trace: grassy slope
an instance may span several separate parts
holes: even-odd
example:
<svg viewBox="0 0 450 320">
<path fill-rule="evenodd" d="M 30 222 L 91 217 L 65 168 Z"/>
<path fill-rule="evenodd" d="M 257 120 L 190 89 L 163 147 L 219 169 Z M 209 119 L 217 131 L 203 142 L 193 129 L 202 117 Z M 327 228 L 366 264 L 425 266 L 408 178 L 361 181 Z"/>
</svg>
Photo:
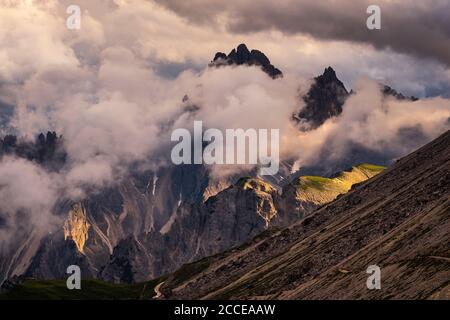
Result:
<svg viewBox="0 0 450 320">
<path fill-rule="evenodd" d="M 65 280 L 42 280 L 28 279 L 7 293 L 0 295 L 0 300 L 46 299 L 53 300 L 72 300 L 95 299 L 151 299 L 155 294 L 154 287 L 164 279 L 159 278 L 148 282 L 132 284 L 115 284 L 97 280 L 82 280 L 80 290 L 71 290 L 67 289 Z"/>
<path fill-rule="evenodd" d="M 353 184 L 359 183 L 368 179 L 383 171 L 386 167 L 368 164 L 362 164 L 352 168 L 351 170 L 342 172 L 333 178 L 327 178 L 316 176 L 300 176 L 296 182 L 297 194 L 296 196 L 297 200 L 314 202 L 319 205 L 330 202 L 336 198 L 340 194 L 348 192 L 351 188 Z"/>
</svg>

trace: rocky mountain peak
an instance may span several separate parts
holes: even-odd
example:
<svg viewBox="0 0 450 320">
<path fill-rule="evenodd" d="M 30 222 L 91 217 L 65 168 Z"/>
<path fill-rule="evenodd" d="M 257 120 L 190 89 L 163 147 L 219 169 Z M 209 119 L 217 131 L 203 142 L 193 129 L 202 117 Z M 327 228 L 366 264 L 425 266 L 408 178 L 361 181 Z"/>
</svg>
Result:
<svg viewBox="0 0 450 320">
<path fill-rule="evenodd" d="M 317 78 L 319 78 L 323 79 L 326 82 L 339 81 L 339 79 L 337 78 L 335 70 L 330 66 L 325 69 L 323 74 L 322 75 Z"/>
<path fill-rule="evenodd" d="M 322 75 L 317 76 L 315 79 L 316 83 L 318 83 L 322 86 L 336 84 L 340 87 L 341 87 L 347 91 L 345 88 L 344 84 L 339 80 L 334 69 L 330 66 L 328 66 L 324 71 Z"/>
<path fill-rule="evenodd" d="M 335 70 L 329 65 L 320 76 L 314 77 L 314 82 L 311 86 L 308 92 L 302 99 L 305 105 L 299 112 L 293 115 L 293 118 L 302 124 L 302 129 L 308 130 L 317 128 L 324 123 L 327 119 L 338 116 L 342 111 L 342 107 L 349 96 L 356 93 L 352 90 L 348 92 L 341 80 L 337 76 Z M 393 97 L 399 100 L 406 100 L 415 101 L 419 99 L 413 96 L 407 97 L 386 85 L 380 85 L 380 89 L 385 97 Z"/>
<path fill-rule="evenodd" d="M 328 119 L 339 115 L 342 111 L 342 107 L 349 94 L 344 85 L 337 77 L 336 73 L 332 67 L 327 67 L 322 74 L 315 78 L 313 84 L 307 94 L 302 98 L 306 106 L 297 114 L 293 117 L 300 122 L 308 124 L 311 128 L 315 128 L 321 125 Z"/>
<path fill-rule="evenodd" d="M 248 62 L 251 60 L 250 53 L 250 52 L 245 44 L 240 44 L 237 48 L 236 55 L 236 59 L 238 64 L 243 64 Z M 234 52 L 234 49 L 233 50 Z"/>
<path fill-rule="evenodd" d="M 271 64 L 270 60 L 267 57 L 263 52 L 254 49 L 250 51 L 245 44 L 240 44 L 236 49 L 232 49 L 228 55 L 222 52 L 217 52 L 215 55 L 213 60 L 210 64 L 210 66 L 218 67 L 226 65 L 243 65 L 254 66 L 252 65 L 260 66 L 262 70 L 272 78 L 277 78 L 282 76 L 282 72 Z"/>
</svg>

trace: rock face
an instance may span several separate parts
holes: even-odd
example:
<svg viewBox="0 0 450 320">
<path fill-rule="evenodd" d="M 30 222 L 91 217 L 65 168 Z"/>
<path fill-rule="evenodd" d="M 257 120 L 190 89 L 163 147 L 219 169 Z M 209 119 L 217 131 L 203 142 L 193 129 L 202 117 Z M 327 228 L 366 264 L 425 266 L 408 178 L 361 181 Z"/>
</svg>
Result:
<svg viewBox="0 0 450 320">
<path fill-rule="evenodd" d="M 413 153 L 401 159 L 393 166 L 342 196 L 286 229 L 262 235 L 246 245 L 219 255 L 201 260 L 191 267 L 195 271 L 182 278 L 175 272 L 159 288 L 165 298 L 176 299 L 248 299 L 409 299 L 448 298 L 450 255 L 449 247 L 450 209 L 450 130 L 442 136 Z M 368 266 L 375 264 L 381 268 L 381 290 L 368 290 L 366 286 Z"/>
<path fill-rule="evenodd" d="M 207 255 L 215 254 L 245 242 L 266 229 L 269 225 L 281 223 L 281 218 L 277 214 L 276 204 L 279 197 L 275 188 L 260 179 L 252 178 L 242 178 L 235 184 L 213 196 L 209 197 L 207 201 L 198 205 L 182 204 L 176 211 L 170 226 L 163 232 L 152 232 L 125 239 L 115 248 L 110 260 L 101 273 L 101 278 L 110 281 L 121 281 L 125 280 L 138 281 L 146 280 L 172 271 L 183 264 L 203 257 Z M 128 270 L 134 270 L 131 278 Z"/>
<path fill-rule="evenodd" d="M 210 67 L 218 67 L 226 65 L 239 65 L 258 66 L 267 74 L 274 79 L 282 76 L 282 72 L 278 69 L 272 65 L 270 61 L 265 54 L 258 50 L 249 50 L 245 44 L 241 44 L 235 49 L 234 49 L 227 55 L 221 52 L 216 53 L 214 58 L 212 62 L 210 63 Z"/>
<path fill-rule="evenodd" d="M 96 276 L 96 272 L 91 267 L 85 255 L 81 252 L 79 250 L 76 243 L 71 239 L 64 240 L 62 232 L 57 232 L 57 233 L 44 236 L 41 240 L 37 251 L 33 256 L 30 264 L 24 273 L 26 277 L 45 279 L 63 279 L 67 277 L 66 269 L 70 265 L 78 265 L 81 270 L 81 274 L 83 278 L 92 278 Z"/>
<path fill-rule="evenodd" d="M 305 106 L 299 113 L 294 115 L 295 119 L 301 122 L 306 123 L 312 128 L 316 128 L 322 124 L 328 119 L 339 115 L 342 111 L 342 107 L 346 100 L 349 94 L 342 82 L 338 79 L 334 70 L 330 67 L 325 69 L 323 74 L 315 78 L 313 84 L 307 94 L 302 98 L 305 104 Z"/>
<path fill-rule="evenodd" d="M 108 264 L 101 272 L 101 278 L 117 283 L 130 283 L 143 281 L 147 280 L 147 272 L 152 269 L 152 258 L 147 253 L 147 249 L 136 239 L 131 237 L 126 239 L 121 240 L 115 248 Z"/>
<path fill-rule="evenodd" d="M 184 204 L 179 207 L 169 229 L 163 234 L 156 232 L 152 232 L 125 239 L 118 244 L 105 268 L 101 272 L 100 277 L 105 280 L 118 282 L 123 281 L 144 281 L 170 272 L 185 263 L 197 260 L 209 255 L 213 255 L 243 244 L 263 232 L 272 228 L 284 227 L 306 215 L 319 206 L 335 199 L 328 194 L 316 202 L 295 198 L 299 193 L 282 195 L 272 185 L 258 178 L 247 177 L 240 179 L 233 185 L 213 196 L 209 197 L 207 201 L 198 206 Z M 341 174 L 333 180 L 336 185 L 340 185 L 339 189 L 333 191 L 334 196 L 347 191 L 354 183 L 366 180 L 383 169 L 378 168 L 374 169 L 367 169 L 361 167 Z M 297 203 L 296 210 L 292 210 L 287 204 Z M 298 207 L 299 202 L 304 206 Z M 323 191 L 316 192 L 316 196 Z"/>
<path fill-rule="evenodd" d="M 298 198 L 299 193 L 288 193 L 281 195 L 274 186 L 260 179 L 252 177 L 241 178 L 235 183 L 204 200 L 205 196 L 190 194 L 186 188 L 177 189 L 181 185 L 189 185 L 177 179 L 184 179 L 171 170 L 169 176 L 160 175 L 157 179 L 151 174 L 147 174 L 148 183 L 139 183 L 139 180 L 130 179 L 118 188 L 107 190 L 69 208 L 66 220 L 60 230 L 54 234 L 41 237 L 25 270 L 18 272 L 16 268 L 10 268 L 8 276 L 24 274 L 38 278 L 50 279 L 65 278 L 67 265 L 78 264 L 82 269 L 83 274 L 113 282 L 136 282 L 148 280 L 173 271 L 183 264 L 239 246 L 266 230 L 286 226 L 332 198 L 323 197 L 322 201 L 314 202 Z M 202 170 L 198 170 L 196 178 L 191 177 L 190 181 L 201 181 Z M 170 194 L 182 200 L 176 203 L 168 198 Z M 149 186 L 144 190 L 140 186 L 154 182 L 155 186 Z M 203 180 L 204 192 L 209 189 Z M 164 198 L 168 203 L 160 203 Z M 197 187 L 190 185 L 194 191 Z"/>
<path fill-rule="evenodd" d="M 268 199 L 262 199 L 262 193 L 251 201 L 243 198 L 235 210 L 254 202 L 247 210 L 248 214 L 240 216 L 236 211 L 225 219 L 232 225 L 230 232 L 236 234 L 229 239 L 216 234 L 217 239 L 211 247 L 198 245 L 199 238 L 206 227 L 205 220 L 213 217 L 219 219 L 220 209 L 215 216 L 211 214 L 214 201 L 207 201 L 234 183 L 232 180 L 211 180 L 207 167 L 200 165 L 165 166 L 156 171 L 131 171 L 129 177 L 104 190 L 97 190 L 79 203 L 74 203 L 61 199 L 55 214 L 62 216 L 60 229 L 51 235 L 41 234 L 24 223 L 20 234 L 16 234 L 14 244 L 8 246 L 0 243 L 0 282 L 17 275 L 26 275 L 45 279 L 66 278 L 65 268 L 72 264 L 79 264 L 83 273 L 95 277 L 103 277 L 117 281 L 136 281 L 149 278 L 173 270 L 182 264 L 205 254 L 227 249 L 229 244 L 238 244 L 264 229 L 274 213 L 273 206 L 265 214 Z M 19 140 L 14 136 L 6 136 L 2 141 L 3 154 L 11 154 L 38 162 L 39 149 L 49 150 L 42 154 L 57 155 L 60 149 L 60 141 L 53 132 L 46 135 L 39 135 L 34 143 L 26 143 Z M 129 251 L 129 261 L 131 266 L 140 254 L 144 260 L 150 255 L 148 263 L 136 263 L 141 267 L 133 269 L 133 276 L 125 275 L 128 271 L 121 270 L 120 257 L 124 256 Z M 58 163 L 58 169 L 64 166 L 64 161 L 59 163 L 51 156 L 45 156 L 42 165 L 52 170 L 58 170 L 46 163 Z M 248 219 L 249 223 L 238 224 L 232 219 Z M 251 196 L 252 192 L 247 191 L 242 193 Z M 217 225 L 220 233 L 220 222 L 213 222 Z M 180 240 L 186 243 L 180 246 Z M 65 255 L 59 250 L 66 250 Z M 173 254 L 166 253 L 173 249 Z M 153 248 L 157 243 L 159 248 Z"/>
<path fill-rule="evenodd" d="M 84 253 L 84 246 L 88 238 L 88 231 L 90 226 L 87 220 L 85 209 L 79 204 L 76 204 L 73 209 L 69 212 L 68 217 L 63 227 L 64 231 L 64 239 L 66 240 L 71 239 L 76 245 L 79 252 Z"/>
</svg>

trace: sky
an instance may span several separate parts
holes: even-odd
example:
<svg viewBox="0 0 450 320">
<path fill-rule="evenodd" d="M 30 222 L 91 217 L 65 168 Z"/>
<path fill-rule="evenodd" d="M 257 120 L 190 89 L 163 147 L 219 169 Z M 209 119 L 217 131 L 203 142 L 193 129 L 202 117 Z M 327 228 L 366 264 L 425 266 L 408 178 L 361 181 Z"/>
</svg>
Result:
<svg viewBox="0 0 450 320">
<path fill-rule="evenodd" d="M 114 46 L 126 48 L 147 67 L 166 77 L 175 77 L 185 69 L 202 70 L 218 50 L 228 52 L 242 42 L 250 48 L 257 48 L 266 53 L 274 65 L 284 71 L 311 78 L 319 74 L 329 65 L 334 68 L 349 89 L 359 77 L 368 76 L 383 82 L 406 94 L 421 97 L 443 95 L 450 96 L 450 23 L 447 15 L 450 9 L 450 2 L 446 0 L 406 1 L 385 0 L 375 3 L 381 7 L 381 30 L 368 30 L 366 26 L 367 8 L 373 1 L 351 1 L 260 0 L 256 1 L 242 0 L 221 1 L 217 0 L 100 0 L 96 1 L 52 0 L 1 0 L 2 23 L 0 78 L 2 82 L 23 81 L 34 69 L 48 65 L 80 65 L 86 67 L 99 66 L 100 53 Z M 80 5 L 82 13 L 81 29 L 69 31 L 65 26 L 66 8 L 72 4 Z"/>
<path fill-rule="evenodd" d="M 377 151 L 389 150 L 396 158 L 412 151 L 420 142 L 405 144 L 399 133 L 408 130 L 420 130 L 428 141 L 448 129 L 450 114 L 450 23 L 448 17 L 450 2 L 441 0 L 413 1 L 378 0 L 381 11 L 381 30 L 367 30 L 366 23 L 368 1 L 242 0 L 154 0 L 0 0 L 0 111 L 14 109 L 11 122 L 4 132 L 11 131 L 23 138 L 33 139 L 37 133 L 53 129 L 64 137 L 64 147 L 68 154 L 67 164 L 60 173 L 50 173 L 29 161 L 8 157 L 0 160 L 0 205 L 0 220 L 14 221 L 18 211 L 36 212 L 37 222 L 47 221 L 57 199 L 68 198 L 77 201 L 86 196 L 86 189 L 100 189 L 122 179 L 131 163 L 146 161 L 149 168 L 161 165 L 160 157 L 170 155 L 170 130 L 177 127 L 192 128 L 193 116 L 212 128 L 280 128 L 280 156 L 284 159 L 296 159 L 300 165 L 314 164 L 326 144 L 331 157 L 344 157 L 349 145 L 358 143 Z M 350 92 L 353 88 L 357 93 L 347 100 L 341 117 L 330 120 L 316 130 L 301 133 L 291 120 L 291 115 L 303 107 L 300 97 L 306 93 L 314 78 L 331 65 Z M 217 51 L 227 52 L 245 42 L 249 48 L 262 50 L 275 66 L 283 71 L 284 78 L 273 80 L 256 67 L 207 68 Z M 387 100 L 381 95 L 378 83 L 386 84 L 405 94 L 420 97 L 418 102 Z M 75 4 L 81 8 L 81 29 L 72 30 L 66 28 L 67 8 Z M 186 93 L 199 110 L 193 115 L 184 111 L 187 105 L 181 100 Z"/>
</svg>

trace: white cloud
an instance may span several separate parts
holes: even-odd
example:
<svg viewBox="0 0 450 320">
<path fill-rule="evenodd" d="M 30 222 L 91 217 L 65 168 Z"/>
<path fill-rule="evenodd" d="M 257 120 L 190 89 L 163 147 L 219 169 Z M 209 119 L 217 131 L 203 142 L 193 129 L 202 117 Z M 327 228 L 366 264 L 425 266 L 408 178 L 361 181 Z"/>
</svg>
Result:
<svg viewBox="0 0 450 320">
<path fill-rule="evenodd" d="M 282 158 L 298 158 L 303 165 L 316 161 L 324 144 L 330 142 L 336 157 L 343 156 L 348 143 L 360 143 L 377 150 L 387 146 L 402 155 L 409 151 L 396 136 L 400 128 L 419 126 L 430 140 L 445 128 L 449 114 L 449 100 L 438 98 L 413 102 L 384 101 L 375 85 L 367 80 L 356 85 L 357 93 L 348 100 L 341 118 L 329 120 L 319 129 L 306 133 L 299 132 L 290 120 L 290 115 L 301 107 L 300 96 L 308 89 L 310 78 L 330 64 L 337 64 L 347 83 L 352 83 L 365 72 L 382 81 L 401 82 L 400 76 L 410 79 L 404 87 L 419 92 L 429 78 L 439 75 L 444 82 L 449 80 L 448 71 L 436 64 L 425 65 L 426 70 L 432 70 L 424 80 L 417 76 L 424 72 L 403 56 L 386 51 L 378 52 L 364 45 L 320 41 L 299 35 L 285 35 L 274 31 L 239 35 L 229 33 L 219 27 L 210 28 L 192 24 L 177 15 L 150 2 L 128 0 L 120 1 L 79 1 L 83 14 L 81 31 L 70 31 L 65 28 L 65 1 L 41 1 L 0 2 L 0 93 L 8 92 L 8 101 L 18 106 L 13 124 L 20 134 L 30 137 L 39 132 L 53 129 L 62 135 L 68 155 L 68 165 L 59 175 L 47 173 L 27 161 L 8 159 L 0 163 L 0 172 L 11 173 L 3 177 L 6 188 L 0 189 L 0 198 L 18 194 L 4 210 L 12 212 L 25 206 L 29 211 L 48 212 L 57 200 L 65 196 L 76 198 L 83 197 L 85 187 L 101 187 L 119 180 L 127 166 L 136 161 L 155 161 L 154 165 L 161 165 L 161 159 L 152 159 L 158 156 L 169 157 L 171 121 L 175 121 L 174 125 L 191 128 L 194 119 L 203 120 L 206 126 L 217 128 L 279 128 L 281 141 L 280 150 Z M 241 42 L 247 42 L 250 48 L 257 48 L 267 53 L 274 64 L 282 69 L 285 75 L 282 79 L 273 80 L 256 67 L 223 68 L 203 71 L 200 75 L 190 71 L 183 72 L 175 79 L 170 80 L 158 75 L 154 67 L 163 62 L 175 63 L 190 62 L 206 65 L 216 51 L 228 51 Z M 182 97 L 185 93 L 200 109 L 193 117 L 183 113 Z"/>
</svg>

